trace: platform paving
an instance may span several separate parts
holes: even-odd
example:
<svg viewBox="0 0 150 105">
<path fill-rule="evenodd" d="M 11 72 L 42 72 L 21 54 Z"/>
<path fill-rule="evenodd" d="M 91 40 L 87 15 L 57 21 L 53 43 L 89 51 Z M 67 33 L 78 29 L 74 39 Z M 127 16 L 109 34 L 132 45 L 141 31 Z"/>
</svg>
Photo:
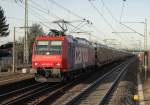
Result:
<svg viewBox="0 0 150 105">
<path fill-rule="evenodd" d="M 150 77 L 144 82 L 143 87 L 144 99 L 145 105 L 150 105 Z"/>
</svg>

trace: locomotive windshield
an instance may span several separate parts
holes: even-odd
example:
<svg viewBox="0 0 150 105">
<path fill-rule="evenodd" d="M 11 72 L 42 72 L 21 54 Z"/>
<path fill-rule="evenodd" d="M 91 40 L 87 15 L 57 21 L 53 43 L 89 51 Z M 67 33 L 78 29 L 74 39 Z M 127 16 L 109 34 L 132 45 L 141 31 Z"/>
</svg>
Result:
<svg viewBox="0 0 150 105">
<path fill-rule="evenodd" d="M 36 44 L 35 49 L 35 53 L 41 55 L 57 55 L 61 54 L 61 49 L 62 41 L 37 41 Z"/>
</svg>

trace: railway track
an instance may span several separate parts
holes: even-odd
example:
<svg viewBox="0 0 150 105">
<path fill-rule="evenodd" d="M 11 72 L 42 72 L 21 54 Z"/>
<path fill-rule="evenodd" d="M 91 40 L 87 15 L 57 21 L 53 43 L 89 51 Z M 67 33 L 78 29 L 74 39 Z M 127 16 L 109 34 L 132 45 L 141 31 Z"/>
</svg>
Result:
<svg viewBox="0 0 150 105">
<path fill-rule="evenodd" d="M 13 83 L 9 82 L 11 83 L 0 84 L 0 95 L 8 93 L 12 91 L 14 91 L 22 88 L 27 87 L 31 85 L 33 85 L 37 83 L 33 78 L 29 78 L 29 79 L 22 80 L 11 82 Z"/>
<path fill-rule="evenodd" d="M 83 94 L 86 89 L 88 90 L 90 89 L 86 88 L 92 86 L 92 84 L 97 84 L 92 82 L 94 82 L 94 80 L 98 81 L 98 79 L 96 78 L 100 77 L 101 74 L 102 76 L 101 72 L 97 73 L 94 73 L 96 74 L 91 77 L 89 76 L 91 76 L 91 73 L 90 73 L 86 75 L 81 76 L 79 76 L 83 78 L 77 78 L 74 80 L 68 83 L 60 83 L 51 85 L 46 83 L 47 84 L 42 83 L 36 84 L 32 86 L 27 87 L 22 90 L 17 90 L 6 94 L 0 95 L 0 99 L 2 99 L 2 101 L 0 100 L 1 103 L 0 104 L 3 105 L 12 105 L 21 104 L 27 105 L 25 104 L 36 105 L 58 104 L 56 105 L 63 104 L 72 104 L 73 101 L 77 99 L 78 95 L 81 96 L 82 96 L 81 93 Z M 124 65 L 125 66 L 127 62 L 125 63 L 123 63 L 116 67 L 110 72 L 108 73 L 110 74 L 112 73 L 114 69 L 116 69 Z M 108 76 L 106 74 L 101 78 L 101 81 L 104 76 Z M 86 78 L 89 77 L 91 78 L 87 78 L 89 79 Z M 69 101 L 68 99 L 69 96 Z"/>
<path fill-rule="evenodd" d="M 76 88 L 75 86 L 79 86 L 77 85 L 81 83 L 84 81 L 89 77 L 91 76 L 93 77 L 91 78 L 95 78 L 94 74 L 95 75 L 99 74 L 103 74 L 100 70 L 99 73 L 95 72 L 94 71 L 93 75 L 91 75 L 91 73 L 86 74 L 88 75 L 81 75 L 80 78 L 76 78 L 76 79 L 66 84 L 59 88 L 54 90 L 48 94 L 44 96 L 39 98 L 40 99 L 36 99 L 39 101 L 35 101 L 31 104 L 34 105 L 50 105 L 57 101 L 58 101 L 59 98 L 68 93 L 69 90 L 75 87 Z M 104 67 L 103 70 L 108 70 L 108 68 L 110 68 L 116 65 L 118 65 L 118 63 L 115 63 L 108 66 L 109 67 Z M 60 103 L 56 105 L 60 105 L 63 103 Z M 84 86 L 86 85 L 81 85 Z M 69 95 L 70 97 L 70 94 Z"/>
<path fill-rule="evenodd" d="M 122 76 L 126 74 L 127 69 L 129 66 L 133 61 L 133 58 L 132 61 L 129 62 L 129 60 L 125 62 L 114 68 L 110 71 L 104 75 L 94 80 L 89 83 L 85 81 L 79 84 L 73 88 L 65 92 L 65 93 L 60 99 L 54 100 L 56 101 L 52 103 L 51 104 L 49 100 L 49 102 L 50 104 L 55 105 L 88 105 L 104 105 L 109 96 L 112 92 Z M 45 103 L 47 102 L 43 103 L 41 104 L 47 104 Z"/>
<path fill-rule="evenodd" d="M 69 83 L 63 84 L 62 84 L 54 86 L 52 85 L 47 88 L 47 86 L 44 90 L 44 86 L 42 90 L 31 91 L 30 94 L 25 94 L 27 92 L 33 88 L 32 86 L 27 87 L 23 89 L 19 89 L 6 93 L 2 95 L 1 94 L 0 100 L 1 98 L 0 102 L 1 102 L 0 104 L 24 104 L 22 103 L 27 104 L 39 104 L 45 102 L 48 98 L 49 97 L 52 99 L 49 100 L 55 100 L 57 96 L 60 96 L 57 94 L 64 94 L 64 92 L 68 90 L 68 89 L 72 87 L 80 82 L 79 80 L 81 80 L 88 77 L 85 76 L 87 75 L 83 76 L 81 77 L 83 78 L 77 78 L 73 81 L 68 84 Z M 33 85 L 35 87 L 36 85 L 37 84 Z M 116 62 L 115 65 L 117 64 Z M 51 97 L 55 97 L 53 98 Z M 24 93 L 24 96 L 23 94 Z M 45 94 L 47 95 L 44 95 Z"/>
<path fill-rule="evenodd" d="M 25 98 L 25 97 L 29 96 L 34 93 L 43 89 L 50 87 L 50 85 L 54 85 L 53 84 L 43 83 L 38 83 L 31 85 L 23 88 L 8 92 L 4 94 L 1 94 L 0 97 L 0 105 L 4 105 L 8 104 L 6 105 L 13 104 L 18 101 Z"/>
<path fill-rule="evenodd" d="M 3 99 L 1 100 L 0 101 L 3 101 L 0 104 L 3 105 L 11 105 L 22 104 L 20 105 L 24 104 L 27 105 L 25 104 L 35 105 L 40 104 L 46 100 L 48 98 L 46 97 L 51 97 L 51 101 L 52 100 L 54 99 L 52 97 L 56 98 L 56 95 L 58 95 L 58 93 L 63 93 L 71 87 L 75 85 L 79 82 L 79 78 L 77 78 L 71 82 L 67 81 L 69 82 L 63 83 L 59 83 L 51 85 L 50 85 L 47 83 L 39 83 L 32 86 L 26 87 L 24 89 L 20 89 L 6 94 L 0 95 L 0 99 Z"/>
<path fill-rule="evenodd" d="M 78 92 L 76 92 L 76 94 L 67 100 L 64 101 L 62 105 L 73 105 L 71 104 L 80 105 L 104 105 L 108 103 L 106 102 L 109 102 L 110 95 L 112 94 L 115 89 L 115 88 L 119 82 L 120 78 L 124 76 L 125 75 L 127 71 L 129 66 L 132 64 L 135 59 L 130 60 L 132 61 L 128 61 L 116 67 L 109 72 L 104 75 L 93 82 L 86 87 L 81 90 Z"/>
<path fill-rule="evenodd" d="M 38 105 L 48 105 L 56 103 L 54 102 L 58 102 L 60 101 L 59 98 L 60 98 L 67 94 L 67 95 L 64 99 L 63 101 L 69 97 L 75 94 L 76 93 L 71 94 L 70 94 L 70 90 L 74 88 L 76 88 L 80 90 L 81 89 L 84 87 L 86 87 L 86 85 L 82 83 L 88 78 L 86 77 L 90 77 L 91 75 L 91 73 L 89 73 L 89 74 L 81 76 L 79 76 L 83 78 L 81 78 L 75 79 L 75 80 L 62 86 L 62 87 L 56 89 L 50 92 L 50 90 L 48 94 L 41 96 L 43 97 L 39 97 L 37 98 L 36 96 L 36 100 L 31 100 L 30 104 L 35 105 L 35 104 Z M 93 74 L 91 81 L 90 82 L 98 76 L 99 77 L 101 72 L 97 73 L 96 71 L 95 74 L 96 75 L 97 75 L 97 76 L 94 76 Z M 28 101 L 25 102 L 29 103 L 29 101 L 31 98 L 32 97 L 28 98 Z M 60 105 L 64 102 L 59 102 L 61 103 L 57 103 L 57 105 Z M 81 87 L 77 84 L 82 84 L 82 85 Z M 116 62 L 115 66 L 117 64 Z M 88 81 L 89 83 L 89 80 Z M 71 92 L 72 93 L 72 90 Z"/>
</svg>

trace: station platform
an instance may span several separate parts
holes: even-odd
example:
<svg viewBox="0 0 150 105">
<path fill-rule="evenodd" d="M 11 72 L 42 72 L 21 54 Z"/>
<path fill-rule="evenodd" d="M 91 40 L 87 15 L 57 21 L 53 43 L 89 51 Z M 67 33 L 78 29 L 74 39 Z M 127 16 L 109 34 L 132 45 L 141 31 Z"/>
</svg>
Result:
<svg viewBox="0 0 150 105">
<path fill-rule="evenodd" d="M 137 76 L 138 89 L 139 101 L 139 105 L 150 105 L 150 52 L 141 52 L 138 56 L 140 61 L 139 70 L 139 72 Z M 144 69 L 147 68 L 147 70 Z"/>
<path fill-rule="evenodd" d="M 145 105 L 150 105 L 150 77 L 144 82 L 143 86 L 144 100 Z"/>
<path fill-rule="evenodd" d="M 14 73 L 10 72 L 5 72 L 7 73 L 0 73 L 0 85 L 3 85 L 12 83 L 21 81 L 29 79 L 32 79 L 34 77 L 33 74 L 28 73 L 24 73 L 18 72 Z"/>
<path fill-rule="evenodd" d="M 139 75 L 139 73 L 137 77 L 138 83 L 138 89 L 139 101 L 139 105 L 150 105 L 150 74 L 149 72 L 146 80 L 144 79 L 144 75 Z"/>
</svg>

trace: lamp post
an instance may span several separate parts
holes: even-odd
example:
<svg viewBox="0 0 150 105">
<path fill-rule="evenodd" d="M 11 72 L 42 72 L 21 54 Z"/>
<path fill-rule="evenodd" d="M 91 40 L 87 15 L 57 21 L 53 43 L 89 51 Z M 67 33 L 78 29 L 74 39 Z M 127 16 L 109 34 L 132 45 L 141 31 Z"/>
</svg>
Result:
<svg viewBox="0 0 150 105">
<path fill-rule="evenodd" d="M 145 19 L 145 24 L 144 22 L 145 26 L 144 37 L 144 42 L 145 42 L 144 46 L 146 46 L 144 48 L 147 52 L 147 19 Z"/>
<path fill-rule="evenodd" d="M 12 66 L 13 70 L 11 71 L 15 72 L 15 44 L 16 40 L 15 42 L 16 38 L 15 40 L 16 34 L 15 36 L 16 32 L 15 34 L 16 28 L 17 27 L 14 27 L 14 31 L 13 42 L 13 66 L 12 64 L 13 68 Z"/>
<path fill-rule="evenodd" d="M 114 33 L 136 33 L 144 38 L 144 48 L 145 52 L 147 49 L 147 20 L 146 17 L 144 22 L 121 22 L 120 24 L 124 26 L 130 30 L 134 32 L 111 32 Z M 122 23 L 137 23 L 144 24 L 144 34 L 142 34 L 136 31 L 130 27 Z"/>
<path fill-rule="evenodd" d="M 144 51 L 145 49 L 144 53 L 145 51 L 144 58 L 144 62 L 145 76 L 145 80 L 147 77 L 147 70 L 148 60 L 147 49 L 148 51 L 147 46 L 147 20 L 146 18 L 144 22 L 124 22 L 119 24 L 121 24 L 127 28 L 138 34 L 139 34 L 139 35 L 144 37 Z M 131 28 L 124 24 L 122 23 L 140 23 L 144 24 L 144 35 L 135 31 L 135 30 Z"/>
</svg>

